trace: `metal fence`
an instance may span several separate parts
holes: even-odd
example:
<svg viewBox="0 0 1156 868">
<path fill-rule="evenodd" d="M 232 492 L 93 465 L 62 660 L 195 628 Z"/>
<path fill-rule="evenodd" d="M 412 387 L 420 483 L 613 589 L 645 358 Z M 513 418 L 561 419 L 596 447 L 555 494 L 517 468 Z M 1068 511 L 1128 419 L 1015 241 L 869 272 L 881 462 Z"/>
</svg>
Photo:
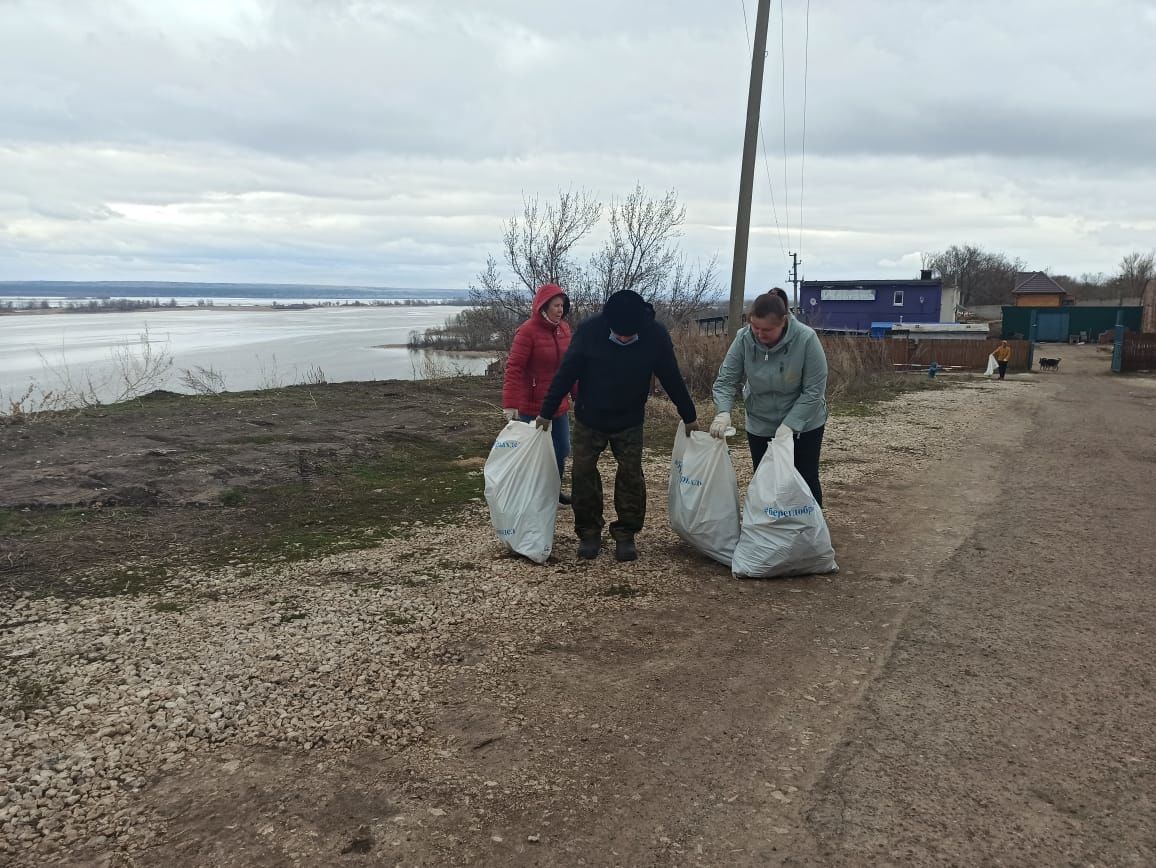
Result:
<svg viewBox="0 0 1156 868">
<path fill-rule="evenodd" d="M 1124 335 L 1120 369 L 1124 371 L 1151 370 L 1156 370 L 1156 333 L 1147 333 L 1129 332 Z"/>
<path fill-rule="evenodd" d="M 934 361 L 942 368 L 968 370 L 983 370 L 987 367 L 989 355 L 1000 345 L 998 340 L 921 338 L 917 339 L 885 339 L 881 341 L 887 348 L 893 365 L 900 369 L 917 369 L 927 367 Z M 1012 351 L 1009 370 L 1027 370 L 1030 344 L 1027 340 L 1009 340 L 1008 344 Z"/>
</svg>

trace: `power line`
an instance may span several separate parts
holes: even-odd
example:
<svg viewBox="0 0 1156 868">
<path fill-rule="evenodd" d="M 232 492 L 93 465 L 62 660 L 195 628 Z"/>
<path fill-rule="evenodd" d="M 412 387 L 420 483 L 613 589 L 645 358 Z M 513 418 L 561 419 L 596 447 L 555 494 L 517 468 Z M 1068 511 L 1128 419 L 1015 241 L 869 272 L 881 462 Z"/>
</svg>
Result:
<svg viewBox="0 0 1156 868">
<path fill-rule="evenodd" d="M 788 161 L 787 142 L 787 122 L 785 52 L 785 0 L 780 0 L 781 83 L 782 146 L 783 154 L 783 197 L 788 204 L 785 210 L 784 218 L 786 235 L 789 243 L 790 232 L 789 215 Z"/>
<path fill-rule="evenodd" d="M 769 165 L 766 149 L 765 137 L 760 116 L 759 125 L 759 141 L 770 194 L 771 203 L 781 252 L 785 258 L 787 254 L 787 245 L 784 241 L 783 230 L 779 220 L 773 186 L 772 175 Z M 748 13 L 745 4 L 745 0 L 741 0 L 742 6 L 745 33 L 748 44 L 748 52 L 753 59 L 753 49 L 749 30 Z M 789 209 L 789 200 L 784 207 Z M 789 227 L 787 241 L 789 242 Z"/>
<path fill-rule="evenodd" d="M 765 142 L 762 142 L 762 152 L 763 162 L 769 188 L 771 192 L 771 197 L 772 209 L 775 221 L 781 252 L 785 258 L 787 255 L 787 245 L 784 241 L 783 231 L 780 225 L 774 198 L 772 176 L 766 150 Z M 760 141 L 762 136 L 762 129 L 760 123 Z"/>
<path fill-rule="evenodd" d="M 809 20 L 811 1 L 807 0 L 805 16 L 804 60 L 803 75 L 803 96 L 800 164 L 799 219 L 798 224 L 799 240 L 798 249 L 801 256 L 803 249 L 803 215 L 805 172 L 805 156 L 808 72 L 809 68 Z"/>
</svg>

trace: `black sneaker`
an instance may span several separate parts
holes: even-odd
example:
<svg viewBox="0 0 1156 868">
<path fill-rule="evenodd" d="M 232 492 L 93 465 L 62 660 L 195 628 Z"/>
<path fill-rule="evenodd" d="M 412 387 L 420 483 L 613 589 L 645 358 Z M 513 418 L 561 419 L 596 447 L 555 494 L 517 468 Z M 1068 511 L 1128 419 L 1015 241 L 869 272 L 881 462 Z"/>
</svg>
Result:
<svg viewBox="0 0 1156 868">
<path fill-rule="evenodd" d="M 562 505 L 572 505 L 572 496 L 563 492 L 559 494 L 558 502 Z"/>
<path fill-rule="evenodd" d="M 616 560 L 622 562 L 638 560 L 638 551 L 633 539 L 616 540 L 615 553 Z"/>
<path fill-rule="evenodd" d="M 580 540 L 577 553 L 579 558 L 586 559 L 594 559 L 598 557 L 601 549 L 601 538 L 588 538 Z"/>
</svg>

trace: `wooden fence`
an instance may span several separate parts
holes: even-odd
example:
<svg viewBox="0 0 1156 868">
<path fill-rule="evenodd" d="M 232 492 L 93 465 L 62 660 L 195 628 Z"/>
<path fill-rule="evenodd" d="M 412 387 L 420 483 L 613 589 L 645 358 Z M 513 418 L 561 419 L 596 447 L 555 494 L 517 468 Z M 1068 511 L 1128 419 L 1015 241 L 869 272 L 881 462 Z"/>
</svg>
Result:
<svg viewBox="0 0 1156 868">
<path fill-rule="evenodd" d="M 878 348 L 889 355 L 891 363 L 896 370 L 925 369 L 934 361 L 942 368 L 985 371 L 991 353 L 999 346 L 999 341 L 994 339 L 890 338 L 877 339 L 864 337 L 843 337 L 838 340 L 861 342 Z M 1012 355 L 1009 364 L 1009 370 L 1027 370 L 1029 342 L 1025 340 L 1008 340 Z"/>
<path fill-rule="evenodd" d="M 1121 369 L 1125 371 L 1150 370 L 1156 370 L 1156 333 L 1145 333 L 1129 332 L 1124 335 L 1122 360 Z"/>
</svg>

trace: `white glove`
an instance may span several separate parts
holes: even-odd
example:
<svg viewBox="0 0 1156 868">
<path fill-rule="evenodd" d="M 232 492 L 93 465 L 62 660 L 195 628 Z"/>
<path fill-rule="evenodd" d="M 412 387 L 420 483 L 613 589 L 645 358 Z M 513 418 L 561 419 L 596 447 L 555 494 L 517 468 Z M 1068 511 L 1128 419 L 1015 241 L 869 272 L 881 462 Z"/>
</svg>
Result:
<svg viewBox="0 0 1156 868">
<path fill-rule="evenodd" d="M 502 410 L 504 416 L 507 421 L 512 421 L 518 418 L 519 414 L 517 408 L 506 408 Z"/>
<path fill-rule="evenodd" d="M 731 415 L 728 411 L 717 414 L 710 426 L 709 432 L 712 437 L 723 439 L 727 436 L 728 429 L 731 428 Z"/>
</svg>

